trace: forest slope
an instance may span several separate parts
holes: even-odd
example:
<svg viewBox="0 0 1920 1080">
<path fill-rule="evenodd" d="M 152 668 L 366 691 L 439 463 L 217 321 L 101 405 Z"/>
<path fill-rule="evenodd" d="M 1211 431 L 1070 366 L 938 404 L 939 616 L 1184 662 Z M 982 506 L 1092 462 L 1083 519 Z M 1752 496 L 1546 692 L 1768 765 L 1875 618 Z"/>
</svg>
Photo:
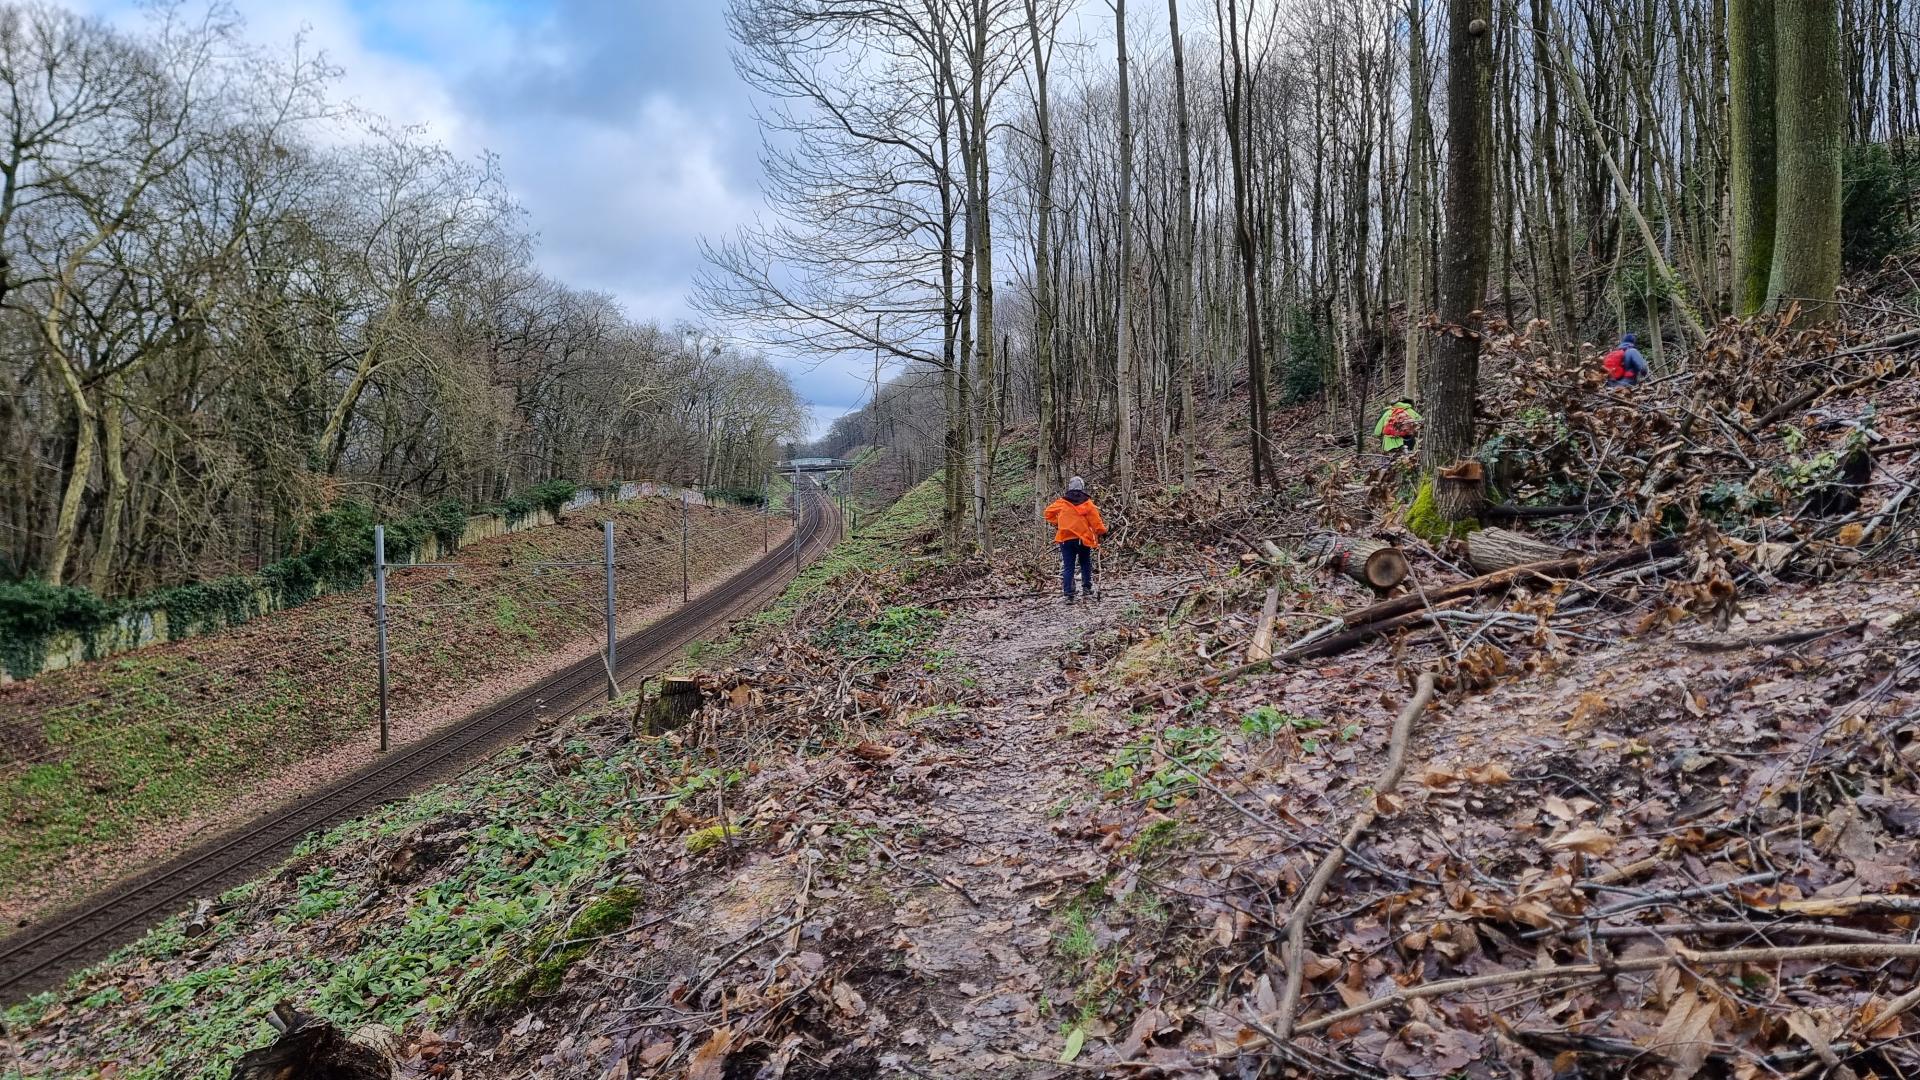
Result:
<svg viewBox="0 0 1920 1080">
<path fill-rule="evenodd" d="M 1616 439 L 1587 479 L 1636 512 L 1600 507 L 1537 537 L 1628 557 L 1599 575 L 1591 560 L 1466 591 L 1463 543 L 1424 544 L 1395 527 L 1412 479 L 1391 461 L 1334 449 L 1299 415 L 1281 455 L 1299 487 L 1283 499 L 1244 499 L 1206 478 L 1237 470 L 1231 423 L 1212 422 L 1196 488 L 1157 485 L 1114 521 L 1100 602 L 1062 606 L 1018 451 L 1007 453 L 995 562 L 953 565 L 933 555 L 939 481 L 925 484 L 809 574 L 777 609 L 696 662 L 705 706 L 689 726 L 651 733 L 622 706 L 552 731 L 462 787 L 440 790 L 323 836 L 277 873 L 227 897 L 203 937 L 173 925 L 7 1017 L 21 1076 L 218 1075 L 244 1049 L 272 1039 L 260 1018 L 282 997 L 392 1050 L 400 1074 L 490 1077 L 1243 1075 L 1271 1067 L 1310 1076 L 1890 1075 L 1913 1066 L 1920 801 L 1920 586 L 1907 571 L 1919 385 L 1903 352 L 1862 354 L 1866 382 L 1830 371 L 1816 414 L 1802 400 L 1747 436 L 1707 424 L 1733 451 L 1645 454 L 1676 437 L 1662 400 L 1549 379 L 1517 339 L 1491 415 L 1523 463 L 1507 472 L 1508 494 L 1550 494 L 1551 472 Z M 1330 525 L 1400 540 L 1415 562 L 1414 618 L 1323 656 L 1244 665 L 1270 589 L 1285 642 L 1372 600 L 1348 580 L 1259 549 Z M 1806 506 L 1857 437 L 1874 447 L 1875 474 L 1848 508 Z M 1749 424 L 1796 394 L 1784 378 L 1731 416 Z M 1811 354 L 1788 348 L 1746 371 L 1768 380 Z M 1740 493 L 1718 488 L 1721 466 L 1749 476 Z M 1717 368 L 1699 365 L 1692 393 L 1713 393 Z"/>
</svg>

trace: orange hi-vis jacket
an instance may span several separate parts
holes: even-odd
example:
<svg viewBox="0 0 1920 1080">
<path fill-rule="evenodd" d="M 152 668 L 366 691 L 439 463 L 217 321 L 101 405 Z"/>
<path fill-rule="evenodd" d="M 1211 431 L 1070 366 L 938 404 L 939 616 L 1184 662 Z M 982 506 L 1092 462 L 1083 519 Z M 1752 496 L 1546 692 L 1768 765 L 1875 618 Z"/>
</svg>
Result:
<svg viewBox="0 0 1920 1080">
<path fill-rule="evenodd" d="M 1108 531 L 1095 504 L 1090 498 L 1084 502 L 1076 504 L 1063 497 L 1055 500 L 1044 511 L 1045 520 L 1056 527 L 1055 544 L 1071 539 L 1077 539 L 1090 548 L 1099 548 L 1099 537 Z"/>
</svg>

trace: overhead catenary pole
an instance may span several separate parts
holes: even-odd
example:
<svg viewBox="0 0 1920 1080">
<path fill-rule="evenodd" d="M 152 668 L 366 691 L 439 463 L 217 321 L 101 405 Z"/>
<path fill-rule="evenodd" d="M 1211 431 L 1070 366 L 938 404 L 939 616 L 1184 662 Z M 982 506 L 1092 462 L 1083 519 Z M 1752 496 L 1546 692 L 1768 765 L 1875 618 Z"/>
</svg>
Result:
<svg viewBox="0 0 1920 1080">
<path fill-rule="evenodd" d="M 793 571 L 796 579 L 800 572 L 800 549 L 799 506 L 800 497 L 799 486 L 799 468 L 796 460 L 794 464 L 791 484 L 792 492 Z"/>
<path fill-rule="evenodd" d="M 682 549 L 683 605 L 689 600 L 690 588 L 688 557 L 688 510 L 689 492 L 683 490 L 681 499 L 682 517 Z"/>
<path fill-rule="evenodd" d="M 616 679 L 617 659 L 615 561 L 615 544 L 614 521 L 610 518 L 603 522 L 605 582 L 606 666 L 608 700 L 617 698 L 618 688 Z"/>
<path fill-rule="evenodd" d="M 763 555 L 770 550 L 770 513 L 768 477 L 763 473 L 761 492 L 761 514 L 763 525 Z"/>
<path fill-rule="evenodd" d="M 379 751 L 386 752 L 389 747 L 389 660 L 388 656 L 386 567 L 384 525 L 374 525 L 374 569 L 376 600 L 375 622 L 376 628 L 378 691 Z"/>
</svg>

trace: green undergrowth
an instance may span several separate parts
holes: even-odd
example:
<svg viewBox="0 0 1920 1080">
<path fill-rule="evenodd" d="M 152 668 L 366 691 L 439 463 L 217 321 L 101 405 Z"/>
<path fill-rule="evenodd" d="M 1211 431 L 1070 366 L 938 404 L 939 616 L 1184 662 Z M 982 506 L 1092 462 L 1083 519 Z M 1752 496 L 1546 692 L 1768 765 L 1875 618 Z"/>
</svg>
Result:
<svg viewBox="0 0 1920 1080">
<path fill-rule="evenodd" d="M 41 734 L 55 759 L 0 771 L 0 804 L 9 808 L 0 826 L 0 880 L 20 880 L 67 851 L 118 840 L 139 822 L 186 813 L 230 789 L 232 776 L 293 760 L 298 753 L 362 726 L 373 715 L 368 703 L 328 702 L 336 708 L 317 709 L 302 683 L 283 669 L 246 682 L 235 675 L 208 671 L 195 659 L 178 655 L 138 654 L 114 660 L 98 681 L 103 693 L 78 705 L 44 714 Z"/>
<path fill-rule="evenodd" d="M 135 1080 L 225 1077 L 239 1053 L 272 1037 L 264 1018 L 275 1002 L 288 999 L 341 1025 L 437 1023 L 466 1003 L 500 1008 L 552 992 L 598 943 L 631 925 L 644 900 L 626 874 L 629 846 L 657 824 L 661 804 L 629 804 L 635 776 L 650 776 L 669 789 L 700 773 L 667 744 L 631 741 L 610 751 L 575 740 L 567 746 L 573 768 L 556 772 L 543 756 L 522 749 L 503 756 L 498 767 L 308 838 L 279 872 L 231 891 L 221 901 L 234 908 L 204 938 L 188 939 L 177 916 L 54 992 L 0 1012 L 0 1023 L 30 1048 L 40 1016 L 61 1001 L 101 1011 L 85 1018 L 100 1025 L 87 1043 L 107 1061 L 141 1063 L 119 1075 Z M 414 884 L 381 886 L 364 870 L 425 833 L 445 846 Z M 160 966 L 202 947 L 211 951 L 194 969 L 136 994 L 122 991 L 119 977 Z"/>
</svg>

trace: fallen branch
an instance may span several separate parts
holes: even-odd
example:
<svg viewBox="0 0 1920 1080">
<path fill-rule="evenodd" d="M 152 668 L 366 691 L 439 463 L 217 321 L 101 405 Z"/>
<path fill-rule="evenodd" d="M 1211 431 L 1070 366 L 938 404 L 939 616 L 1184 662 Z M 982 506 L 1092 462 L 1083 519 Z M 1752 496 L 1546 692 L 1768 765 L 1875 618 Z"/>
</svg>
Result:
<svg viewBox="0 0 1920 1080">
<path fill-rule="evenodd" d="M 1756 420 L 1751 430 L 1759 431 L 1828 393 L 1846 393 L 1863 387 L 1882 378 L 1903 376 L 1910 363 L 1900 367 L 1891 373 L 1872 373 L 1839 386 L 1816 385 L 1780 403 Z M 1920 343 L 1920 330 L 1910 330 L 1878 341 L 1840 351 L 1822 359 L 1824 361 L 1896 349 L 1911 344 Z"/>
<path fill-rule="evenodd" d="M 1781 900 L 1769 903 L 1748 903 L 1748 907 L 1756 911 L 1825 918 L 1845 918 L 1872 915 L 1904 915 L 1920 913 L 1920 896 L 1888 894 L 1867 894 L 1840 897 Z"/>
<path fill-rule="evenodd" d="M 1676 555 L 1684 549 L 1684 541 L 1676 538 L 1605 555 L 1584 555 L 1517 566 L 1432 590 L 1423 590 L 1348 612 L 1288 646 L 1269 660 L 1253 661 L 1161 690 L 1146 690 L 1136 693 L 1129 703 L 1137 704 L 1157 697 L 1190 693 L 1287 661 L 1316 658 L 1338 653 L 1385 633 L 1431 620 L 1430 606 L 1436 610 L 1456 600 L 1466 600 L 1489 590 L 1511 586 L 1526 577 L 1549 579 L 1607 574 Z"/>
<path fill-rule="evenodd" d="M 1264 660 L 1271 658 L 1274 626 L 1277 613 L 1280 590 L 1280 584 L 1276 581 L 1268 587 L 1264 600 L 1261 615 L 1252 642 L 1246 652 L 1250 661 Z"/>
<path fill-rule="evenodd" d="M 1920 960 L 1920 944 L 1849 943 L 1828 945 L 1752 948 L 1698 952 L 1675 946 L 1673 954 L 1619 959 L 1606 964 L 1572 964 L 1546 968 L 1530 968 L 1427 983 L 1402 989 L 1303 1023 L 1297 1030 L 1302 1034 L 1316 1032 L 1354 1018 L 1420 999 L 1497 986 L 1653 970 L 1675 965 L 1707 967 L 1799 961 L 1840 961 L 1863 960 L 1879 962 L 1903 959 Z"/>
<path fill-rule="evenodd" d="M 1305 931 L 1319 900 L 1350 851 L 1378 817 L 1375 799 L 1396 789 L 1405 772 L 1407 752 L 1414 721 L 1432 701 L 1435 688 L 1434 675 L 1424 672 L 1419 678 L 1414 695 L 1398 715 L 1392 733 L 1387 762 L 1372 788 L 1375 798 L 1369 799 L 1347 830 L 1339 845 L 1329 852 L 1294 903 L 1287 925 L 1287 938 L 1282 954 L 1286 980 L 1271 1038 L 1285 1044 L 1293 1032 L 1304 974 L 1302 962 Z"/>
<path fill-rule="evenodd" d="M 1762 923 L 1716 921 L 1702 922 L 1600 927 L 1576 926 L 1557 931 L 1553 936 L 1571 938 L 1625 939 L 1643 937 L 1667 938 L 1680 936 L 1779 935 L 1826 938 L 1860 943 L 1903 944 L 1905 939 L 1866 930 L 1815 923 L 1802 923 L 1783 921 Z"/>
<path fill-rule="evenodd" d="M 1801 644 L 1827 637 L 1854 632 L 1867 626 L 1865 619 L 1841 625 L 1797 631 L 1759 638 L 1715 641 L 1682 641 L 1683 647 L 1700 652 L 1730 652 L 1749 648 L 1789 646 Z"/>
</svg>

